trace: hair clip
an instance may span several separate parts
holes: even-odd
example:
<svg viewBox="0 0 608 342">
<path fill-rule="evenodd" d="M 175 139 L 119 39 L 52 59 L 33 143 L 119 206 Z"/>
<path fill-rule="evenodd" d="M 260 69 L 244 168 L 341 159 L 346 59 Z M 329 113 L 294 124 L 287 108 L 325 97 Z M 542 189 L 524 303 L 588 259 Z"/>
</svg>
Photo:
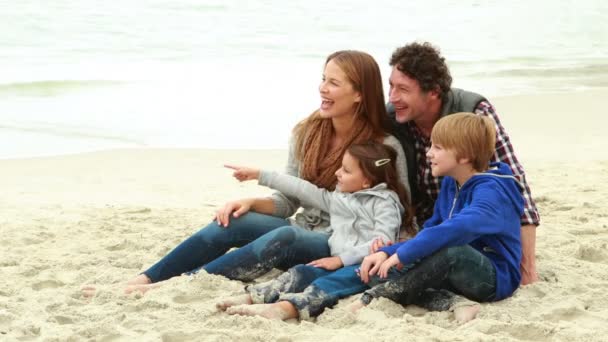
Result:
<svg viewBox="0 0 608 342">
<path fill-rule="evenodd" d="M 379 167 L 389 163 L 391 160 L 387 158 L 383 159 L 380 159 L 375 161 L 374 163 L 376 167 Z"/>
</svg>

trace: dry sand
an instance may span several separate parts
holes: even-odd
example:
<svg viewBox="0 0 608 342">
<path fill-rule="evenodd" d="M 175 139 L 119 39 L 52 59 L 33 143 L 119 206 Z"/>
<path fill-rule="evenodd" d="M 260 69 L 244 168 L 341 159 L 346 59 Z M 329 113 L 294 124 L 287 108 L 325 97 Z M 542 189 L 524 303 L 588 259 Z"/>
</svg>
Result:
<svg viewBox="0 0 608 342">
<path fill-rule="evenodd" d="M 538 228 L 537 261 L 541 281 L 519 289 L 512 298 L 494 304 L 484 304 L 477 320 L 458 326 L 449 312 L 428 312 L 415 307 L 404 308 L 387 300 L 379 300 L 356 314 L 348 314 L 343 309 L 354 297 L 342 301 L 337 307 L 322 314 L 316 322 L 278 322 L 255 317 L 236 317 L 217 312 L 213 307 L 217 298 L 241 292 L 242 283 L 206 274 L 171 279 L 166 286 L 143 295 L 122 295 L 117 286 L 157 260 L 178 243 L 209 221 L 216 206 L 227 200 L 243 196 L 267 194 L 267 190 L 252 184 L 238 184 L 221 165 L 230 162 L 281 170 L 286 151 L 128 150 L 107 151 L 70 156 L 0 161 L 0 340 L 97 341 L 130 340 L 173 341 L 189 340 L 292 341 L 390 341 L 397 340 L 476 341 L 599 341 L 608 339 L 608 152 L 607 118 L 600 99 L 607 99 L 608 91 L 599 90 L 576 94 L 540 95 L 493 99 L 525 168 L 542 216 L 542 226 Z M 80 286 L 84 284 L 97 284 L 100 290 L 92 299 L 81 298 Z"/>
</svg>

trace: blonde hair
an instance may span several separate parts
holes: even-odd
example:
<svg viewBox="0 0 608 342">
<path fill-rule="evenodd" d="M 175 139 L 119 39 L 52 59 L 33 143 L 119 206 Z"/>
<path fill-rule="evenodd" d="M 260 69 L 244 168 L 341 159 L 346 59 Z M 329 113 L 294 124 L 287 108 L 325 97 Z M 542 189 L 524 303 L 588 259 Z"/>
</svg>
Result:
<svg viewBox="0 0 608 342">
<path fill-rule="evenodd" d="M 334 190 L 336 182 L 335 173 L 341 166 L 342 158 L 347 148 L 352 144 L 371 140 L 380 141 L 385 137 L 389 127 L 388 116 L 386 112 L 380 69 L 373 57 L 364 52 L 348 50 L 334 52 L 326 58 L 325 66 L 331 60 L 345 73 L 354 90 L 361 94 L 361 100 L 356 107 L 351 130 L 346 138 L 338 149 L 330 151 L 329 147 L 334 131 L 331 119 L 321 117 L 318 109 L 307 118 L 298 123 L 294 129 L 296 141 L 295 157 L 299 160 L 301 177 L 320 187 L 330 190 Z"/>
<path fill-rule="evenodd" d="M 491 159 L 495 151 L 496 131 L 494 123 L 489 117 L 464 112 L 448 115 L 440 119 L 434 126 L 431 135 L 431 139 L 434 144 L 442 145 L 443 148 L 455 151 L 456 159 L 468 159 L 476 171 L 483 171 L 487 170 Z"/>
</svg>

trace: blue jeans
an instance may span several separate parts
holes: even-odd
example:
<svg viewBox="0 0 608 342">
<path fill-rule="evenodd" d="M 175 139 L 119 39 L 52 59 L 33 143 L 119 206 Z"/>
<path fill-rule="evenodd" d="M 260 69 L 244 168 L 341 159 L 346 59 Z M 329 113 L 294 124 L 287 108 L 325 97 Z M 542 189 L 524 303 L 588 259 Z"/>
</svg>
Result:
<svg viewBox="0 0 608 342">
<path fill-rule="evenodd" d="M 266 273 L 274 268 L 286 269 L 290 267 L 317 259 L 330 256 L 328 241 L 329 235 L 311 231 L 295 226 L 283 226 L 265 234 L 254 241 L 238 249 L 224 255 L 209 263 L 203 267 L 208 273 L 219 274 L 231 279 L 250 281 Z"/>
<path fill-rule="evenodd" d="M 364 293 L 361 299 L 367 305 L 373 298 L 385 297 L 404 305 L 415 304 L 431 310 L 444 310 L 448 309 L 454 293 L 462 295 L 469 299 L 480 302 L 492 301 L 495 297 L 496 285 L 496 271 L 490 259 L 469 245 L 465 245 L 443 249 L 415 264 L 405 272 L 392 269 L 386 280 L 375 277 L 369 286 L 380 283 Z"/>
<path fill-rule="evenodd" d="M 249 286 L 246 289 L 250 294 L 254 303 L 273 303 L 279 301 L 288 301 L 294 305 L 302 319 L 306 319 L 320 315 L 326 307 L 330 307 L 336 304 L 339 299 L 362 292 L 369 287 L 360 280 L 356 270 L 360 265 L 347 266 L 334 271 L 328 271 L 324 269 L 306 265 L 297 265 L 275 279 L 268 282 Z"/>
<path fill-rule="evenodd" d="M 268 241 L 268 237 L 264 239 L 258 239 L 266 234 L 289 224 L 287 220 L 268 215 L 250 212 L 240 217 L 231 219 L 228 228 L 220 227 L 215 220 L 184 241 L 154 265 L 143 273 L 153 282 L 162 281 L 181 274 L 198 270 L 203 267 L 210 273 L 219 274 L 241 280 L 251 280 L 253 275 L 247 270 L 256 270 L 265 256 L 265 245 Z M 300 259 L 308 257 L 316 257 L 315 252 L 323 257 L 329 255 L 329 249 L 327 245 L 327 235 L 313 232 L 297 227 L 290 228 L 302 234 L 291 234 L 299 238 L 290 240 L 290 248 L 284 252 L 288 256 L 303 249 L 311 249 L 311 253 L 303 253 Z M 234 247 L 243 247 L 226 255 L 225 253 L 230 249 Z M 238 278 L 239 274 L 244 274 L 244 279 Z M 277 258 L 277 265 L 282 265 Z M 232 272 L 238 268 L 239 272 Z M 252 250 L 255 257 L 251 256 Z M 285 260 L 287 265 L 289 260 Z"/>
</svg>

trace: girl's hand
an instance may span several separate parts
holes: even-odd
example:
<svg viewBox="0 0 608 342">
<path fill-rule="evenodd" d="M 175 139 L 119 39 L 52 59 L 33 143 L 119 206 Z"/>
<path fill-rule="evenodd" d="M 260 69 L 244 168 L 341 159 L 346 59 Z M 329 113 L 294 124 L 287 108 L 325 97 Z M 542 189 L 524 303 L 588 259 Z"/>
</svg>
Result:
<svg viewBox="0 0 608 342">
<path fill-rule="evenodd" d="M 225 164 L 224 167 L 227 168 L 234 170 L 233 174 L 233 178 L 234 177 L 241 182 L 249 180 L 254 180 L 259 178 L 260 171 L 257 169 L 247 167 L 232 165 Z"/>
<path fill-rule="evenodd" d="M 308 265 L 325 269 L 329 271 L 335 270 L 340 268 L 343 267 L 343 263 L 341 259 L 339 257 L 335 256 L 336 257 L 328 257 L 315 260 L 307 264 Z"/>
<path fill-rule="evenodd" d="M 250 198 L 246 199 L 242 199 L 234 201 L 227 202 L 224 206 L 220 207 L 217 211 L 214 219 L 217 220 L 219 226 L 228 227 L 230 217 L 230 213 L 236 218 L 248 212 L 251 208 L 255 200 L 256 199 Z"/>
<path fill-rule="evenodd" d="M 389 270 L 392 267 L 400 264 L 400 262 L 396 253 L 382 263 L 379 269 L 379 274 L 380 278 L 385 279 L 387 278 Z"/>
<path fill-rule="evenodd" d="M 374 239 L 370 248 L 370 254 L 376 253 L 379 249 L 383 247 L 392 245 L 394 243 L 391 241 L 390 240 L 385 243 L 383 239 L 380 237 L 378 237 Z"/>
<path fill-rule="evenodd" d="M 367 284 L 369 281 L 371 276 L 373 276 L 377 273 L 380 266 L 388 257 L 387 253 L 382 252 L 378 252 L 373 254 L 369 255 L 364 258 L 359 271 L 359 275 L 363 283 Z"/>
</svg>

